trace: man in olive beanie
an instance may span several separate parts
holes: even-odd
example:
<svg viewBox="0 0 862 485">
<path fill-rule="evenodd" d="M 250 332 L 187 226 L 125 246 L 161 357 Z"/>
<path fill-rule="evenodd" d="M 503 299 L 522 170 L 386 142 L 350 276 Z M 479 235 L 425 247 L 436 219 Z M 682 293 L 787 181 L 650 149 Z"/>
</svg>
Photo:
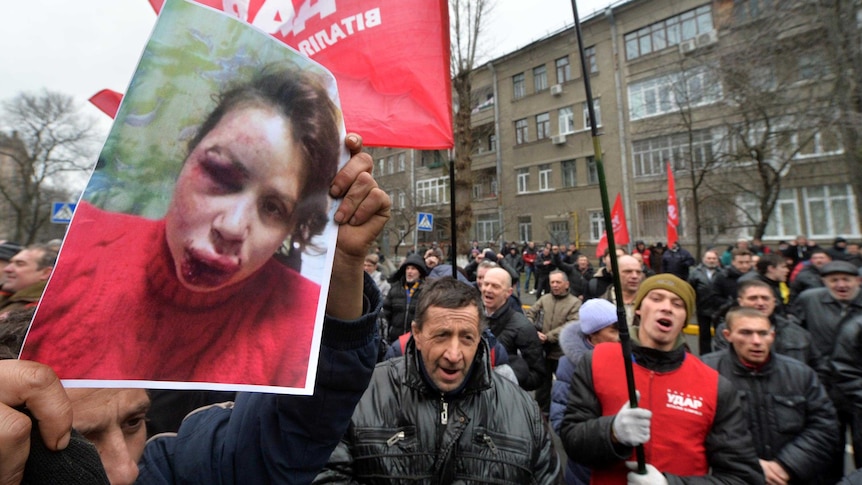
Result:
<svg viewBox="0 0 862 485">
<path fill-rule="evenodd" d="M 591 467 L 593 483 L 654 484 L 680 483 L 680 477 L 710 476 L 717 481 L 762 485 L 764 479 L 737 395 L 731 383 L 686 351 L 681 334 L 684 327 L 695 315 L 695 292 L 688 283 L 673 275 L 660 274 L 646 279 L 641 285 L 634 301 L 635 317 L 631 331 L 634 378 L 639 397 L 638 408 L 632 408 L 629 403 L 622 350 L 620 343 L 600 343 L 578 362 L 570 386 L 569 396 L 560 435 L 568 456 L 579 463 Z M 644 475 L 636 474 L 634 447 L 643 444 L 648 472 Z"/>
</svg>

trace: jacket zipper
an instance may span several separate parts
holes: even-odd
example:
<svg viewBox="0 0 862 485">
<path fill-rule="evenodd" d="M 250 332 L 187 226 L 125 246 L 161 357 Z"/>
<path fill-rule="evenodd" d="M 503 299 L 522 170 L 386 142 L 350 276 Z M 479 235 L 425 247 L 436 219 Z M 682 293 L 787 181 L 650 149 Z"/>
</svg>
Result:
<svg viewBox="0 0 862 485">
<path fill-rule="evenodd" d="M 441 397 L 441 401 L 442 407 L 440 417 L 440 421 L 442 425 L 447 425 L 448 423 L 448 404 L 442 396 Z"/>
<path fill-rule="evenodd" d="M 499 453 L 497 448 L 490 436 L 486 433 L 485 432 L 482 436 L 483 441 L 485 442 L 494 455 L 498 455 Z"/>
<path fill-rule="evenodd" d="M 397 443 L 397 442 L 402 440 L 406 437 L 404 431 L 399 431 L 387 440 L 387 445 L 390 447 Z"/>
</svg>

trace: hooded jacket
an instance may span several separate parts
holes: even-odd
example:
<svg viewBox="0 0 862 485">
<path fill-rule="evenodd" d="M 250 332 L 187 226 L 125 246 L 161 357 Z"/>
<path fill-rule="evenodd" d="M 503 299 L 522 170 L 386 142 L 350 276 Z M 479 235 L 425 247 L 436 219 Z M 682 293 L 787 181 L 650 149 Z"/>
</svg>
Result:
<svg viewBox="0 0 862 485">
<path fill-rule="evenodd" d="M 383 303 L 382 315 L 388 326 L 386 333 L 388 343 L 394 342 L 400 336 L 410 330 L 419 296 L 420 296 L 424 279 L 428 273 L 427 268 L 421 256 L 417 254 L 412 254 L 406 258 L 404 262 L 390 278 L 391 287 Z M 414 266 L 419 270 L 420 276 L 416 289 L 407 288 L 405 276 L 407 266 Z"/>
<path fill-rule="evenodd" d="M 482 338 L 475 359 L 462 387 L 450 393 L 441 393 L 425 375 L 422 360 L 411 337 L 405 349 L 405 356 L 380 363 L 375 370 L 371 383 L 356 408 L 347 431 L 330 458 L 329 463 L 314 483 L 344 483 L 387 484 L 397 480 L 421 483 L 459 483 L 544 484 L 556 483 L 560 465 L 552 445 L 550 433 L 543 421 L 536 403 L 515 385 L 491 371 L 487 346 Z"/>
</svg>

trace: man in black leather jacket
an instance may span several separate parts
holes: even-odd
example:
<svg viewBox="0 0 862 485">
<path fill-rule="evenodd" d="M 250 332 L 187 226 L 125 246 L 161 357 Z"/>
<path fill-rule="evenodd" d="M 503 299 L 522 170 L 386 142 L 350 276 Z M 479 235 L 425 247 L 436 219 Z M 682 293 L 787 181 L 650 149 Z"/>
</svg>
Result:
<svg viewBox="0 0 862 485">
<path fill-rule="evenodd" d="M 797 360 L 771 352 L 771 347 L 775 339 L 775 330 L 766 315 L 754 308 L 738 308 L 727 313 L 727 325 L 722 332 L 731 345 L 726 351 L 713 353 L 703 357 L 703 361 L 732 382 L 740 395 L 749 428 L 752 434 L 759 459 L 768 483 L 835 483 L 840 477 L 840 470 L 832 470 L 830 466 L 836 455 L 840 456 L 838 426 L 836 411 L 825 389 L 812 369 Z"/>
<path fill-rule="evenodd" d="M 378 364 L 371 383 L 354 412 L 348 430 L 315 483 L 386 483 L 411 481 L 426 483 L 476 483 L 555 484 L 560 471 L 560 464 L 552 444 L 550 434 L 535 402 L 516 385 L 492 372 L 487 345 L 480 335 L 486 323 L 478 291 L 473 287 L 448 277 L 435 280 L 426 286 L 420 299 L 412 328 L 413 336 L 407 344 L 404 356 Z"/>
</svg>

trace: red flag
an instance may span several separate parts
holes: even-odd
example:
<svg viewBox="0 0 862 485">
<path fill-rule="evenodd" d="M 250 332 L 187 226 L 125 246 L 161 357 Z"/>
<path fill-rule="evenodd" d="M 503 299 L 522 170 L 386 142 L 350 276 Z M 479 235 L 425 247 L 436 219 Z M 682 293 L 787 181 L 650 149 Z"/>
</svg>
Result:
<svg viewBox="0 0 862 485">
<path fill-rule="evenodd" d="M 337 79 L 346 128 L 362 135 L 364 145 L 429 149 L 444 149 L 453 147 L 449 50 L 448 2 L 444 0 L 381 0 L 371 3 L 364 0 L 337 0 L 321 0 L 194 0 L 199 3 L 231 13 L 271 34 L 329 69 Z M 152 7 L 158 12 L 165 0 L 149 0 Z"/>
<path fill-rule="evenodd" d="M 675 188 L 675 181 L 671 165 L 668 161 L 666 167 L 668 178 L 668 197 L 667 220 L 667 241 L 668 247 L 672 247 L 678 240 L 679 212 L 679 208 Z"/>
<path fill-rule="evenodd" d="M 630 242 L 628 229 L 622 204 L 621 196 L 618 192 L 611 214 L 611 220 L 613 229 L 615 244 L 627 244 Z M 601 258 L 608 245 L 606 230 L 602 235 L 596 250 L 596 257 Z"/>
<path fill-rule="evenodd" d="M 92 96 L 89 100 L 92 104 L 112 118 L 115 117 L 122 99 L 123 95 L 115 91 L 104 89 Z"/>
</svg>

